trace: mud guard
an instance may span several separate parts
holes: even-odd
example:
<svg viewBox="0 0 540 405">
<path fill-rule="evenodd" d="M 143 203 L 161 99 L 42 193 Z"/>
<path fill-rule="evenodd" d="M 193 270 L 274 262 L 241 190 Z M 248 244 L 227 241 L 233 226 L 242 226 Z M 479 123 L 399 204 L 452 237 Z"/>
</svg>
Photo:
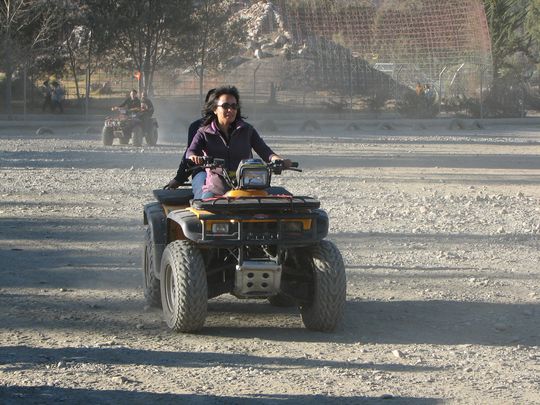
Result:
<svg viewBox="0 0 540 405">
<path fill-rule="evenodd" d="M 181 238 L 186 238 L 196 242 L 202 241 L 202 224 L 198 217 L 190 211 L 182 210 L 176 210 L 170 212 L 167 217 L 167 241 L 168 243 Z M 173 234 L 174 227 L 172 223 L 180 225 L 182 231 L 182 235 Z"/>
<path fill-rule="evenodd" d="M 167 244 L 167 219 L 160 203 L 156 202 L 144 205 L 144 224 L 150 226 L 152 238 L 154 245 L 154 261 L 157 265 L 155 267 L 156 277 L 159 278 L 160 265 L 163 252 Z"/>
</svg>

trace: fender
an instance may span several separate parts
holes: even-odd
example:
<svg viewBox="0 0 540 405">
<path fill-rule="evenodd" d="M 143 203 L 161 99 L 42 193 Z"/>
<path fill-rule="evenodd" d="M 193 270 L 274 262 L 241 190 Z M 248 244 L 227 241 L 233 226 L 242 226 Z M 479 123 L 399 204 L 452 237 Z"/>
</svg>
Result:
<svg viewBox="0 0 540 405">
<path fill-rule="evenodd" d="M 199 218 L 193 212 L 186 210 L 173 210 L 167 216 L 167 244 L 178 239 L 189 239 L 198 242 L 202 239 L 202 224 Z"/>
<path fill-rule="evenodd" d="M 160 267 L 162 255 L 167 243 L 166 237 L 167 233 L 167 220 L 161 204 L 157 202 L 144 205 L 144 225 L 148 225 L 151 230 L 152 239 L 154 246 L 154 262 L 156 265 L 154 270 L 157 277 L 159 278 Z"/>
</svg>

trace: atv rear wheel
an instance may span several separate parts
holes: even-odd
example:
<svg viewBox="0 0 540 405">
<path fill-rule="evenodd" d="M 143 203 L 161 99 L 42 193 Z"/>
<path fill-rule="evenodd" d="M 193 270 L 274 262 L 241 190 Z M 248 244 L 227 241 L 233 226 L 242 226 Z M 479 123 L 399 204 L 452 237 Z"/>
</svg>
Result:
<svg viewBox="0 0 540 405">
<path fill-rule="evenodd" d="M 346 276 L 345 269 L 342 257 L 338 249 L 333 243 L 323 240 L 311 249 L 311 255 L 313 282 L 312 290 L 313 294 L 312 300 L 309 304 L 300 306 L 302 320 L 306 328 L 317 331 L 328 332 L 332 331 L 337 327 L 343 316 L 344 308 L 346 300 Z"/>
<path fill-rule="evenodd" d="M 155 146 L 157 144 L 158 136 L 158 130 L 157 128 L 153 126 L 150 133 L 145 134 L 145 138 L 147 145 L 151 146 Z"/>
<path fill-rule="evenodd" d="M 178 240 L 169 244 L 164 251 L 161 266 L 161 298 L 164 318 L 169 328 L 177 332 L 196 332 L 202 328 L 206 319 L 208 295 L 207 280 L 202 254 L 192 242 L 184 240 Z"/>
<path fill-rule="evenodd" d="M 133 145 L 138 147 L 141 146 L 142 146 L 143 135 L 143 131 L 140 125 L 138 125 L 134 127 L 132 131 L 132 141 Z"/>
<path fill-rule="evenodd" d="M 145 237 L 143 259 L 143 276 L 144 296 L 149 306 L 161 308 L 162 304 L 161 303 L 160 280 L 155 276 L 155 266 L 154 245 L 152 237 L 152 230 L 148 226 L 145 232 Z"/>
<path fill-rule="evenodd" d="M 104 126 L 102 130 L 102 137 L 103 145 L 108 146 L 112 145 L 114 137 L 114 135 L 113 128 L 111 127 Z"/>
</svg>

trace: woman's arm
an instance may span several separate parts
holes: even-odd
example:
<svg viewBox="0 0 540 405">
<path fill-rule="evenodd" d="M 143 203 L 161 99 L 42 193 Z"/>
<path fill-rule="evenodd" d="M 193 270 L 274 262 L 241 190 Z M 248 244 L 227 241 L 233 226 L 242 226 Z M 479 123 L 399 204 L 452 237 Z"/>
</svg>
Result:
<svg viewBox="0 0 540 405">
<path fill-rule="evenodd" d="M 257 132 L 254 127 L 251 136 L 251 146 L 255 151 L 264 161 L 269 162 L 271 161 L 273 156 L 279 156 L 273 152 L 273 151 L 264 141 Z"/>
<path fill-rule="evenodd" d="M 206 145 L 206 140 L 204 136 L 204 132 L 200 128 L 195 135 L 185 154 L 186 157 L 192 161 L 197 164 L 202 164 L 202 156 L 204 153 L 204 148 Z"/>
</svg>

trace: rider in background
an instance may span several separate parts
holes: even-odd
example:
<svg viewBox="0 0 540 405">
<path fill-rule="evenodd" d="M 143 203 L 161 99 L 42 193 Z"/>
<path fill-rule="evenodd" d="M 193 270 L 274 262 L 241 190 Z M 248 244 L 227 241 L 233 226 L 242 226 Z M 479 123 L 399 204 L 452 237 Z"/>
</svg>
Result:
<svg viewBox="0 0 540 405">
<path fill-rule="evenodd" d="M 113 107 L 110 109 L 114 111 L 119 109 L 120 108 L 124 107 L 128 110 L 139 110 L 141 106 L 141 102 L 137 96 L 137 92 L 135 89 L 131 89 L 129 96 L 119 105 Z"/>
<path fill-rule="evenodd" d="M 154 112 L 154 107 L 152 102 L 147 96 L 146 90 L 141 92 L 140 109 L 139 117 L 142 121 L 143 125 L 143 129 L 145 133 L 150 133 L 152 130 L 152 122 L 151 118 Z"/>
</svg>

